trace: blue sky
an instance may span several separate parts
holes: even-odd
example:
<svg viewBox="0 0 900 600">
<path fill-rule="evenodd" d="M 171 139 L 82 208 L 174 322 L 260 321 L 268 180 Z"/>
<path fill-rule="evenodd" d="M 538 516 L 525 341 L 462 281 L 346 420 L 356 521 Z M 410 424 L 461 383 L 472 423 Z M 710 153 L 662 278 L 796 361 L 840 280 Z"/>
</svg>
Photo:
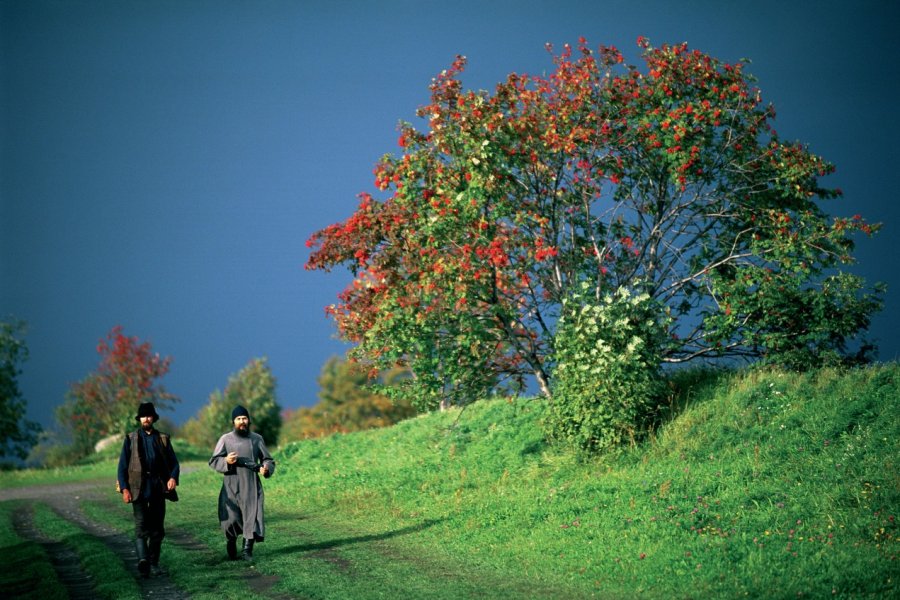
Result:
<svg viewBox="0 0 900 600">
<path fill-rule="evenodd" d="M 373 190 L 371 170 L 380 155 L 396 150 L 398 120 L 415 121 L 415 109 L 428 101 L 428 82 L 460 53 L 470 60 L 463 81 L 467 88 L 490 89 L 510 72 L 541 74 L 553 68 L 544 43 L 574 43 L 583 35 L 593 44 L 617 45 L 636 63 L 638 34 L 657 44 L 683 42 L 730 62 L 747 56 L 765 98 L 778 108 L 777 129 L 783 138 L 800 139 L 839 168 L 825 183 L 844 189 L 845 198 L 827 207 L 836 215 L 860 214 L 886 225 L 876 239 L 859 241 L 855 272 L 890 285 L 885 311 L 876 317 L 872 332 L 881 342 L 881 360 L 896 360 L 900 287 L 896 241 L 900 212 L 889 179 L 898 162 L 898 51 L 894 24 L 900 21 L 898 2 L 499 1 L 257 2 L 180 0 L 176 2 L 1 0 L 0 19 L 0 316 L 27 320 L 30 357 L 21 380 L 30 418 L 50 426 L 53 407 L 63 402 L 67 387 L 97 367 L 96 343 L 117 323 L 174 360 L 164 385 L 183 400 L 169 417 L 179 423 L 191 416 L 251 358 L 266 356 L 278 380 L 279 403 L 290 409 L 315 404 L 320 367 L 332 355 L 345 351 L 323 309 L 347 283 L 348 275 L 304 272 L 306 238 L 315 230 L 351 215 L 359 192 Z"/>
</svg>

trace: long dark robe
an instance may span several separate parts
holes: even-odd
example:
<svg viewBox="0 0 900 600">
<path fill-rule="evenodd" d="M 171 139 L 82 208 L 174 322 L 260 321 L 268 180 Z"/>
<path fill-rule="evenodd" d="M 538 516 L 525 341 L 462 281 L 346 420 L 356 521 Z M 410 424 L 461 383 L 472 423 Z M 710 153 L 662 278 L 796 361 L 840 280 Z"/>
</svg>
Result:
<svg viewBox="0 0 900 600">
<path fill-rule="evenodd" d="M 253 432 L 244 437 L 232 431 L 221 436 L 217 443 L 209 463 L 212 468 L 224 475 L 218 503 L 219 520 L 223 531 L 227 537 L 234 537 L 238 535 L 261 542 L 265 537 L 264 506 L 264 491 L 259 475 L 255 470 L 240 465 L 265 464 L 268 469 L 268 477 L 274 473 L 275 463 L 266 446 L 262 436 Z M 226 463 L 225 455 L 235 451 L 238 455 L 238 463 L 233 465 Z"/>
</svg>

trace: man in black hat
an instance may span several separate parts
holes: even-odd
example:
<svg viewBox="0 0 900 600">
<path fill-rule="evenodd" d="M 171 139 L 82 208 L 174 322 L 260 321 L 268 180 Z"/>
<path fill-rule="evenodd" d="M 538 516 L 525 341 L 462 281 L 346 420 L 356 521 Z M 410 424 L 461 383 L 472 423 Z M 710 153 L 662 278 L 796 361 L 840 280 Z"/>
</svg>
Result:
<svg viewBox="0 0 900 600">
<path fill-rule="evenodd" d="M 155 576 L 162 573 L 159 563 L 162 540 L 165 535 L 164 524 L 167 498 L 177 500 L 175 489 L 178 484 L 180 467 L 168 435 L 155 430 L 154 424 L 159 418 L 152 402 L 140 404 L 136 418 L 140 423 L 140 428 L 125 437 L 118 467 L 118 483 L 124 502 L 132 504 L 134 517 L 138 567 L 142 576 L 146 577 L 152 572 Z"/>
<path fill-rule="evenodd" d="M 246 408 L 238 404 L 231 413 L 233 430 L 221 436 L 217 443 L 209 463 L 212 468 L 224 475 L 218 503 L 219 521 L 226 538 L 226 548 L 229 559 L 237 559 L 237 535 L 243 535 L 241 558 L 251 562 L 254 543 L 264 541 L 265 534 L 264 513 L 264 493 L 259 474 L 268 479 L 275 471 L 275 463 L 266 446 L 262 436 L 250 430 L 250 415 Z"/>
</svg>

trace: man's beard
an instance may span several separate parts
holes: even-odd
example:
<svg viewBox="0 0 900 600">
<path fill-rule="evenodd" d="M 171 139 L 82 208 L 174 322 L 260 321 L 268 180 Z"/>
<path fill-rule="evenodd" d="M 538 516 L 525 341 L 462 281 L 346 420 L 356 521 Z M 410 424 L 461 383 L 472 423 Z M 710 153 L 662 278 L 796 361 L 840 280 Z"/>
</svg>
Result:
<svg viewBox="0 0 900 600">
<path fill-rule="evenodd" d="M 143 431 L 147 432 L 152 431 L 153 427 L 153 422 L 148 422 L 150 423 L 142 423 L 141 426 L 143 430 Z"/>
<path fill-rule="evenodd" d="M 249 425 L 245 427 L 235 427 L 235 432 L 239 435 L 243 437 L 247 437 L 249 434 Z"/>
</svg>

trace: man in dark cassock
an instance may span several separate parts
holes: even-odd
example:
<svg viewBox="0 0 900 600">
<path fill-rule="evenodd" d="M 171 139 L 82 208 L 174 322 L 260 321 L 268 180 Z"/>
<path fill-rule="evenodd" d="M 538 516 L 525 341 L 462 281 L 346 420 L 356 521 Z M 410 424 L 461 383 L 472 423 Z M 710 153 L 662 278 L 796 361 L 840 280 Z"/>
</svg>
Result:
<svg viewBox="0 0 900 600">
<path fill-rule="evenodd" d="M 139 571 L 144 578 L 151 573 L 158 575 L 163 572 L 159 564 L 162 541 L 165 535 L 164 523 L 166 510 L 166 499 L 177 499 L 175 489 L 178 484 L 180 469 L 169 435 L 156 430 L 153 425 L 159 418 L 152 402 L 145 402 L 140 405 L 135 419 L 141 424 L 139 429 L 126 435 L 118 465 L 117 486 L 122 495 L 124 503 L 132 503 L 135 528 L 136 546 Z"/>
<path fill-rule="evenodd" d="M 264 512 L 264 493 L 259 474 L 268 479 L 274 472 L 275 464 L 262 436 L 250 430 L 250 415 L 245 407 L 237 405 L 232 412 L 233 430 L 221 436 L 217 443 L 209 463 L 212 468 L 224 475 L 218 502 L 219 521 L 226 538 L 226 548 L 229 559 L 237 559 L 237 536 L 243 535 L 241 558 L 252 562 L 254 543 L 264 541 L 265 535 Z"/>
</svg>

